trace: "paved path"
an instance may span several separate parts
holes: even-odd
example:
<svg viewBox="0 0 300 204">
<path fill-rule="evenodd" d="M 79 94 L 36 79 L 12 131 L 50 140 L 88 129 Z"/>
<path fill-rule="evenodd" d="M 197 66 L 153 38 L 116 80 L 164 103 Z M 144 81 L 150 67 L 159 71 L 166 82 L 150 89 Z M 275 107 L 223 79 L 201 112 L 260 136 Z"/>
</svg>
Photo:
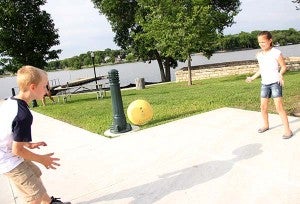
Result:
<svg viewBox="0 0 300 204">
<path fill-rule="evenodd" d="M 229 108 L 223 108 L 136 132 L 131 132 L 114 139 L 108 139 L 37 113 L 34 113 L 33 133 L 35 140 L 44 140 L 49 144 L 41 152 L 54 152 L 57 157 L 61 158 L 61 166 L 56 170 L 46 170 L 43 166 L 43 179 L 50 195 L 54 195 L 78 204 L 103 203 L 133 203 L 137 204 L 166 203 L 240 204 L 295 204 L 300 203 L 300 118 L 294 117 L 288 117 L 295 136 L 288 140 L 281 139 L 283 129 L 279 116 L 270 114 L 270 130 L 262 134 L 256 133 L 260 123 L 260 113 L 256 112 Z M 10 204 L 22 202 L 14 190 L 14 196 L 6 178 L 0 175 L 0 203 Z"/>
</svg>

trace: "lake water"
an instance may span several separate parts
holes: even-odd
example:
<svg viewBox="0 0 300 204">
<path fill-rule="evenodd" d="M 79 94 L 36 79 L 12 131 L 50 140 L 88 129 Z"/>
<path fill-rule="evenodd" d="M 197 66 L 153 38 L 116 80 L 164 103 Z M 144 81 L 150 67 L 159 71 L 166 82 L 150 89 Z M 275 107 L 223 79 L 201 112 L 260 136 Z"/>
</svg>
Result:
<svg viewBox="0 0 300 204">
<path fill-rule="evenodd" d="M 97 76 L 102 75 L 108 75 L 108 73 L 111 69 L 115 69 L 119 71 L 120 85 L 123 86 L 127 85 L 131 83 L 135 83 L 135 78 L 145 78 L 146 82 L 161 82 L 160 73 L 156 60 L 150 63 L 145 63 L 141 62 L 121 64 L 114 65 L 108 66 L 96 67 Z M 201 55 L 192 55 L 192 66 L 196 65 L 226 62 L 246 60 L 254 60 L 258 49 L 249 50 L 229 52 L 225 52 L 215 53 L 209 60 Z M 93 68 L 88 68 L 84 69 L 71 71 L 67 70 L 57 71 L 48 73 L 49 80 L 54 80 L 62 84 L 82 78 L 86 78 L 94 76 Z M 9 77 L 0 78 L 0 99 L 6 98 L 11 96 L 11 88 L 17 87 L 16 81 L 16 77 L 15 76 Z M 300 44 L 296 45 L 293 45 L 277 47 L 282 51 L 283 55 L 287 57 L 296 56 L 300 56 Z M 172 81 L 175 81 L 175 71 L 183 67 L 187 66 L 187 62 L 183 63 L 179 62 L 177 69 L 171 69 L 171 73 Z"/>
</svg>

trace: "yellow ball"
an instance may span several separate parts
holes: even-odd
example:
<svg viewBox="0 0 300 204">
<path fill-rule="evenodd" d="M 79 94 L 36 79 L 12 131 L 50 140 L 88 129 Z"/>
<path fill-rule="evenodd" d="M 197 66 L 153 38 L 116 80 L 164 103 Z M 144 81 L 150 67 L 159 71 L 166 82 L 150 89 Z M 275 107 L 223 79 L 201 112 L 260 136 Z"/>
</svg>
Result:
<svg viewBox="0 0 300 204">
<path fill-rule="evenodd" d="M 153 117 L 153 110 L 151 106 L 148 102 L 144 100 L 139 99 L 132 102 L 127 109 L 127 115 L 129 120 L 135 125 L 143 125 L 150 121 Z"/>
</svg>

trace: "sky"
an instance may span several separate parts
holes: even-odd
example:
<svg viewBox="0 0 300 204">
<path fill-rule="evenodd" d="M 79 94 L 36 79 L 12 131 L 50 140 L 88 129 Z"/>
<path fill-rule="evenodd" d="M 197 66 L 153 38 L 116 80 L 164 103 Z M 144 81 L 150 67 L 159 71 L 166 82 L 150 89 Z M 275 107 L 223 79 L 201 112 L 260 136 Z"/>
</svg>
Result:
<svg viewBox="0 0 300 204">
<path fill-rule="evenodd" d="M 60 59 L 69 58 L 90 51 L 105 50 L 106 48 L 115 49 L 120 49 L 113 41 L 114 35 L 109 24 L 104 15 L 101 15 L 90 0 L 48 0 L 46 4 L 42 8 L 42 10 L 46 10 L 51 16 L 54 22 L 55 26 L 58 30 L 60 45 L 53 47 L 53 49 L 62 49 L 62 53 L 59 55 Z M 292 0 L 241 0 L 241 11 L 235 18 L 235 24 L 224 30 L 224 34 L 236 34 L 242 32 L 240 31 L 250 32 L 254 30 L 282 30 L 292 28 L 300 31 L 300 11 L 295 8 L 296 4 L 292 3 Z"/>
</svg>

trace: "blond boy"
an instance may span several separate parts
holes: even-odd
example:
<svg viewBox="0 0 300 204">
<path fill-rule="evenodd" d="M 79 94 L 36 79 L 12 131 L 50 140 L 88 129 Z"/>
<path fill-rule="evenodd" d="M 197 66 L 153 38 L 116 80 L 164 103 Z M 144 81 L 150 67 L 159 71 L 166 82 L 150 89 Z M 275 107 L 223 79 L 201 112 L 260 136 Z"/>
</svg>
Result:
<svg viewBox="0 0 300 204">
<path fill-rule="evenodd" d="M 31 136 L 31 126 L 33 118 L 28 106 L 32 100 L 38 99 L 41 100 L 47 91 L 46 87 L 48 80 L 46 72 L 32 66 L 24 66 L 17 71 L 17 83 L 19 88 L 19 92 L 15 97 L 11 97 L 1 104 L 0 109 L 0 174 L 4 174 L 12 181 L 23 196 L 25 202 L 28 203 L 35 204 L 64 203 L 57 199 L 52 197 L 50 198 L 40 178 L 42 173 L 38 166 L 33 163 L 33 161 L 42 164 L 48 169 L 57 169 L 59 159 L 53 157 L 53 153 L 42 155 L 35 153 L 29 150 L 48 145 L 44 142 L 39 142 L 33 143 Z"/>
</svg>

